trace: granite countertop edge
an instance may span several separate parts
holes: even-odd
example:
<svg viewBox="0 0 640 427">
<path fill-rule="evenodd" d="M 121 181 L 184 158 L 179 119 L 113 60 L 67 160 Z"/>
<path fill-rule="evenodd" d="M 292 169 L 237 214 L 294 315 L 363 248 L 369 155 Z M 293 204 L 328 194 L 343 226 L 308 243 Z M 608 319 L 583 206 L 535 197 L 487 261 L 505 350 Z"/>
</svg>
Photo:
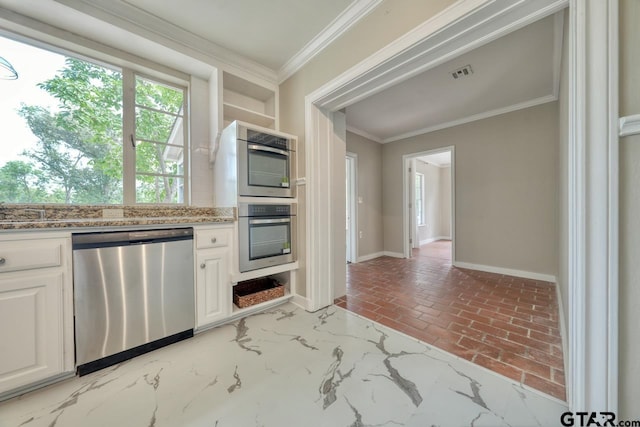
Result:
<svg viewBox="0 0 640 427">
<path fill-rule="evenodd" d="M 236 220 L 234 216 L 199 216 L 195 217 L 184 216 L 180 217 L 156 217 L 134 218 L 88 218 L 53 220 L 10 221 L 4 222 L 0 221 L 0 231 L 32 230 L 36 229 L 40 230 L 55 229 L 96 227 L 113 227 L 143 225 L 160 225 L 183 224 L 205 224 L 232 223 Z"/>
</svg>

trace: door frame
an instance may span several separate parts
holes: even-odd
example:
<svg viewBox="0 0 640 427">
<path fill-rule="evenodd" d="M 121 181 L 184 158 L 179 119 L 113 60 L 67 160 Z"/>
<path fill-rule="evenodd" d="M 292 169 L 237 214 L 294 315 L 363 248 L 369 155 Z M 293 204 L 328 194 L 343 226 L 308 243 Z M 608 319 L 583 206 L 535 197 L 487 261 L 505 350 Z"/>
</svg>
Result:
<svg viewBox="0 0 640 427">
<path fill-rule="evenodd" d="M 358 157 L 356 153 L 350 152 L 346 152 L 346 160 L 351 166 L 351 176 L 347 176 L 347 185 L 351 188 L 347 189 L 347 194 L 351 194 L 349 201 L 349 210 L 351 214 L 351 218 L 349 218 L 349 237 L 351 241 L 351 245 L 348 248 L 347 255 L 351 263 L 358 263 L 358 201 Z"/>
<path fill-rule="evenodd" d="M 404 238 L 403 245 L 403 252 L 404 258 L 410 258 L 412 253 L 411 249 L 412 245 L 409 241 L 410 232 L 412 225 L 410 214 L 414 210 L 409 207 L 409 201 L 413 199 L 411 189 L 412 187 L 409 176 L 406 172 L 410 165 L 415 173 L 415 158 L 446 152 L 451 152 L 451 171 L 450 175 L 451 193 L 451 211 L 450 224 L 451 240 L 452 244 L 451 249 L 451 257 L 452 265 L 455 265 L 455 170 L 455 146 L 449 146 L 415 153 L 402 155 L 402 161 L 404 173 L 403 174 L 403 234 Z"/>
<path fill-rule="evenodd" d="M 330 165 L 336 150 L 345 152 L 332 126 L 333 114 L 351 104 L 569 6 L 569 101 L 568 172 L 568 282 L 569 311 L 568 322 L 569 346 L 567 381 L 568 402 L 571 410 L 617 411 L 618 401 L 618 177 L 618 21 L 618 0 L 548 0 L 507 2 L 488 0 L 459 0 L 443 11 L 306 96 L 305 112 L 307 244 L 306 263 L 307 308 L 313 311 L 332 304 L 333 287 L 347 280 L 338 273 L 335 262 L 344 262 L 344 255 L 341 260 L 334 259 L 335 250 L 345 243 L 330 233 L 332 194 L 329 181 L 337 180 L 344 189 L 344 164 L 340 160 L 338 169 Z"/>
</svg>

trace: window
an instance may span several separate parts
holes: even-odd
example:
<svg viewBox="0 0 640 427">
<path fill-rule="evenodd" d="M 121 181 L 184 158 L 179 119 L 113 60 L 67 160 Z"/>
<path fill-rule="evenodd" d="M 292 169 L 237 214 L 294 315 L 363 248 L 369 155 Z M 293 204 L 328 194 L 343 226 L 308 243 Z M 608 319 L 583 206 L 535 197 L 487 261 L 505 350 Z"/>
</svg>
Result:
<svg viewBox="0 0 640 427">
<path fill-rule="evenodd" d="M 0 51 L 18 72 L 18 80 L 0 80 L 0 115 L 3 125 L 0 158 L 0 201 L 8 203 L 126 204 L 143 203 L 185 203 L 188 199 L 188 148 L 186 89 L 138 74 L 134 70 L 107 65 L 59 54 L 5 38 L 0 37 Z"/>
<path fill-rule="evenodd" d="M 424 212 L 424 174 L 420 173 L 416 173 L 415 178 L 416 179 L 415 184 L 416 198 L 415 196 L 416 216 L 416 220 L 418 225 L 424 225 L 425 221 Z"/>
</svg>

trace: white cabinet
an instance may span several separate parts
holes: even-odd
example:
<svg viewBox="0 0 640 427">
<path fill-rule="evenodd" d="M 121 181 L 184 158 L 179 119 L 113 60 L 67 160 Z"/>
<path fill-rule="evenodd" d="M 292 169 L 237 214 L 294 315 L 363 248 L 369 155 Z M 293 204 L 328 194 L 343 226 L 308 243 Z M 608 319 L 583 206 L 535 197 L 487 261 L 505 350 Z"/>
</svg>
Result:
<svg viewBox="0 0 640 427">
<path fill-rule="evenodd" d="M 0 326 L 0 396 L 36 383 L 40 383 L 74 369 L 73 350 L 73 321 L 70 235 L 50 234 L 15 233 L 0 236 Z"/>
<path fill-rule="evenodd" d="M 203 329 L 226 319 L 231 314 L 231 299 L 230 295 L 231 287 L 231 272 L 234 264 L 233 249 L 233 243 L 234 227 L 229 225 L 216 226 L 195 227 L 196 265 L 196 329 Z"/>
</svg>

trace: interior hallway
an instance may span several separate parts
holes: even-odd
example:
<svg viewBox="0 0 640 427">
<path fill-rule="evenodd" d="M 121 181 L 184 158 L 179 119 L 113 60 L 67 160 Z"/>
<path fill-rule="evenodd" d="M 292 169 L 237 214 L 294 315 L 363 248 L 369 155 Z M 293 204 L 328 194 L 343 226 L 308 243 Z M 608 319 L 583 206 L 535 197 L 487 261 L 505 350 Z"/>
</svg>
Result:
<svg viewBox="0 0 640 427">
<path fill-rule="evenodd" d="M 565 401 L 565 383 L 556 291 L 555 285 L 551 283 L 451 267 L 451 241 L 438 241 L 413 250 L 413 259 L 382 257 L 365 262 L 347 265 L 347 295 L 336 300 L 337 305 L 440 348 Z"/>
</svg>

